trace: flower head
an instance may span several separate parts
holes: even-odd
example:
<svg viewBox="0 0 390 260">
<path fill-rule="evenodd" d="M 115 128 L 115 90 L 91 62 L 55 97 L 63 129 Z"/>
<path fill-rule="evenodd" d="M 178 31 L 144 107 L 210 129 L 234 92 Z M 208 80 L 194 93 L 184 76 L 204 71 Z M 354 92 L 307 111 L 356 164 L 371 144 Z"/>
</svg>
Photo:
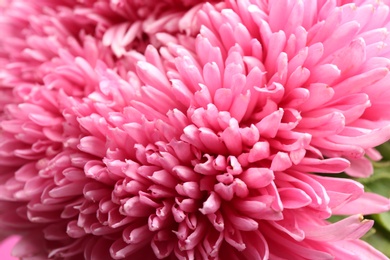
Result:
<svg viewBox="0 0 390 260">
<path fill-rule="evenodd" d="M 9 29 L 2 43 L 9 51 L 0 52 L 2 64 L 9 64 L 0 73 L 1 87 L 12 99 L 3 101 L 0 140 L 0 164 L 4 170 L 0 188 L 0 224 L 4 230 L 22 233 L 23 237 L 14 251 L 21 257 L 31 256 L 93 259 L 97 257 L 139 259 L 171 258 L 184 259 L 386 259 L 383 255 L 358 239 L 372 227 L 373 221 L 363 219 L 362 215 L 390 210 L 389 199 L 365 192 L 362 185 L 352 180 L 328 176 L 343 171 L 354 177 L 367 177 L 372 171 L 370 160 L 379 160 L 381 155 L 372 148 L 390 139 L 390 116 L 387 112 L 390 54 L 388 45 L 389 5 L 373 1 L 349 3 L 333 1 L 254 1 L 244 0 L 194 5 L 193 1 L 164 1 L 156 8 L 143 1 L 146 15 L 132 15 L 138 1 L 83 2 L 76 4 L 66 1 L 57 5 L 47 1 L 47 9 L 31 4 L 34 8 L 24 9 L 14 1 L 5 10 L 3 27 L 28 26 L 20 35 Z M 336 213 L 350 216 L 331 225 L 326 219 Z M 134 35 L 150 32 L 147 40 Z M 181 22 L 171 24 L 173 17 Z"/>
</svg>

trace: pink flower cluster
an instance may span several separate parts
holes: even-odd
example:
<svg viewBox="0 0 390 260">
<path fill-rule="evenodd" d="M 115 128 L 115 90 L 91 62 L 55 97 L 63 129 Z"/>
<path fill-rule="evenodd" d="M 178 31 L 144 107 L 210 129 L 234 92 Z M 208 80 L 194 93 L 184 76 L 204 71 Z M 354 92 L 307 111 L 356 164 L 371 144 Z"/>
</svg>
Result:
<svg viewBox="0 0 390 260">
<path fill-rule="evenodd" d="M 353 177 L 367 177 L 373 172 L 371 161 L 382 158 L 374 147 L 390 139 L 390 115 L 388 111 L 390 96 L 390 6 L 386 1 L 286 0 L 232 0 L 220 1 L 172 0 L 6 0 L 0 2 L 0 183 L 0 229 L 3 235 L 17 234 L 22 237 L 12 253 L 22 259 L 272 259 L 388 259 L 360 239 L 373 225 L 373 221 L 363 219 L 363 215 L 389 211 L 390 199 L 364 191 L 363 186 L 354 180 L 331 175 L 344 172 Z M 326 220 L 333 215 L 347 215 L 345 219 L 335 223 Z"/>
</svg>

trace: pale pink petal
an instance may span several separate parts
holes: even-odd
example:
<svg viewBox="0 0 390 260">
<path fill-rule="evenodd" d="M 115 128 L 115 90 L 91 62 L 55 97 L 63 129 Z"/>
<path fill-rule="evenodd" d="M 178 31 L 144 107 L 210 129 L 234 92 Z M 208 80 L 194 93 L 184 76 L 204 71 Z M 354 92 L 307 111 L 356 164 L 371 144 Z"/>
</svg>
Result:
<svg viewBox="0 0 390 260">
<path fill-rule="evenodd" d="M 351 201 L 345 204 L 341 207 L 335 209 L 332 211 L 336 214 L 363 214 L 367 215 L 369 214 L 373 214 L 377 212 L 385 212 L 390 210 L 390 200 L 379 195 L 374 193 L 370 193 L 366 192 L 367 193 L 362 194 L 358 199 Z"/>
</svg>

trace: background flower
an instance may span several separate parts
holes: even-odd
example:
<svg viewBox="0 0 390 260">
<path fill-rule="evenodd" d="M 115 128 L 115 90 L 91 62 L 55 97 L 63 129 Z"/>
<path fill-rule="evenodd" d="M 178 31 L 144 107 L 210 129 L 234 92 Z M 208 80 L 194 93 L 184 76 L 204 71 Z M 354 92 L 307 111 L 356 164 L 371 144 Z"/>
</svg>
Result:
<svg viewBox="0 0 390 260">
<path fill-rule="evenodd" d="M 3 230 L 22 233 L 23 238 L 13 251 L 18 257 L 105 258 L 167 258 L 275 259 L 279 258 L 310 259 L 387 259 L 360 239 L 374 223 L 361 215 L 389 211 L 389 199 L 364 191 L 362 185 L 353 180 L 327 176 L 344 171 L 354 177 L 368 177 L 373 171 L 370 160 L 380 160 L 380 154 L 372 148 L 390 139 L 388 110 L 389 90 L 388 5 L 374 1 L 360 1 L 355 4 L 332 1 L 286 1 L 254 2 L 245 0 L 200 4 L 182 1 L 163 1 L 155 6 L 135 1 L 49 1 L 27 4 L 11 0 L 3 10 L 1 25 L 7 36 L 1 40 L 1 90 L 7 97 L 1 104 L 0 162 L 3 172 L 0 181 L 0 224 Z M 349 215 L 344 220 L 331 224 L 325 220 L 335 214 Z"/>
<path fill-rule="evenodd" d="M 18 242 L 19 238 L 15 236 L 11 236 L 1 241 L 0 248 L 0 253 L 1 259 L 8 260 L 16 260 L 17 258 L 11 256 L 11 252 L 16 243 Z"/>
</svg>

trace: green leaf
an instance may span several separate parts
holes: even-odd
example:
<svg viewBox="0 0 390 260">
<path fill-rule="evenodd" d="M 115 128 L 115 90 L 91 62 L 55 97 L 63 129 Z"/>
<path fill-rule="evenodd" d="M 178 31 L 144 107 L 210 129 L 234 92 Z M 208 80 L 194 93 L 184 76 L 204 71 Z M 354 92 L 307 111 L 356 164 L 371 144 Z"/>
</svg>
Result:
<svg viewBox="0 0 390 260">
<path fill-rule="evenodd" d="M 371 191 L 381 195 L 388 198 L 390 197 L 390 162 L 385 162 L 381 163 L 376 163 L 374 166 L 374 174 L 368 178 L 360 178 L 356 180 L 358 181 L 364 185 L 367 191 Z"/>
<path fill-rule="evenodd" d="M 390 142 L 387 142 L 381 145 L 376 148 L 381 154 L 383 158 L 384 161 L 390 161 Z"/>
<path fill-rule="evenodd" d="M 363 239 L 364 240 L 379 250 L 387 256 L 390 257 L 390 234 L 385 232 L 379 231 L 381 230 L 375 230 L 377 231 L 373 234 L 369 236 L 364 236 Z"/>
<path fill-rule="evenodd" d="M 348 216 L 340 215 L 332 215 L 331 217 L 327 219 L 329 222 L 334 223 L 346 218 Z"/>
<path fill-rule="evenodd" d="M 376 234 L 376 232 L 375 228 L 371 228 L 362 238 L 363 240 L 367 241 L 367 239 L 371 236 Z"/>
<path fill-rule="evenodd" d="M 390 212 L 384 212 L 384 213 L 376 215 L 373 216 L 373 218 L 376 222 L 379 225 L 385 230 L 383 231 L 390 232 Z M 390 234 L 389 235 L 390 237 Z"/>
</svg>

